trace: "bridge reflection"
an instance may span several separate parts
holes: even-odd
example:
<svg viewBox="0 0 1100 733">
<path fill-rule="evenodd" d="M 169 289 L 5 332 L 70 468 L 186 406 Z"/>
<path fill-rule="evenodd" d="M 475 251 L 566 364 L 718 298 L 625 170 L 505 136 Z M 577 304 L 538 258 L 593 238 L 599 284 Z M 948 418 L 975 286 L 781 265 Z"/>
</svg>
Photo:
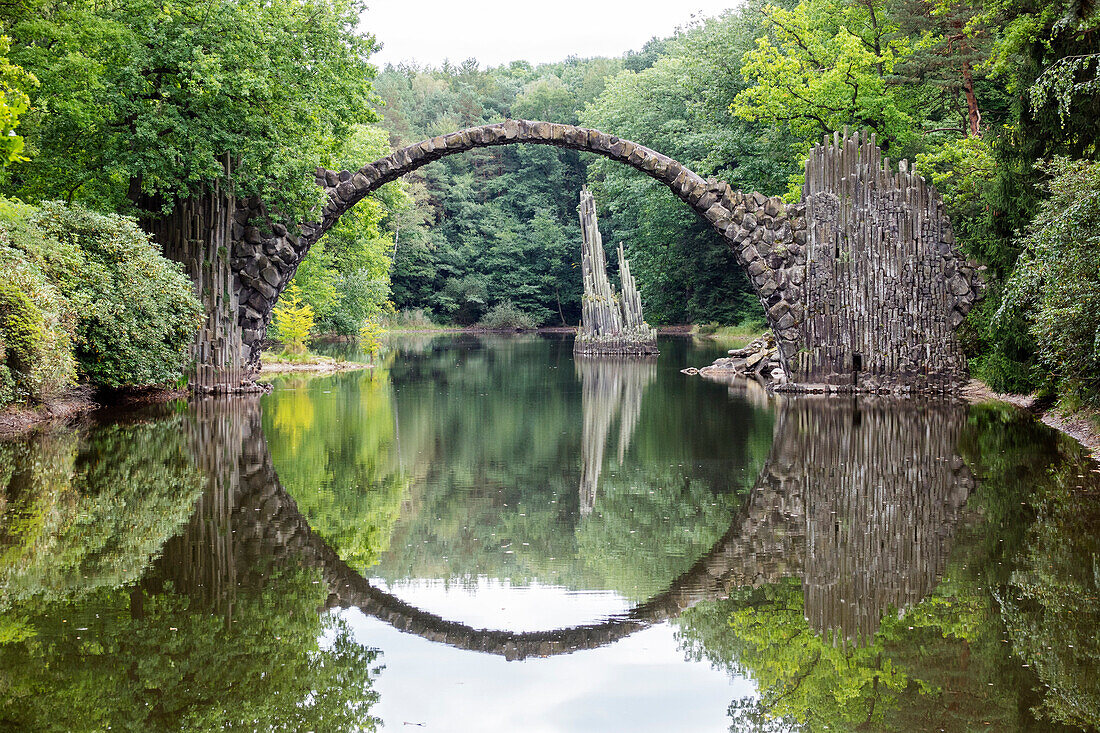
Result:
<svg viewBox="0 0 1100 733">
<path fill-rule="evenodd" d="M 801 578 L 807 616 L 813 629 L 857 640 L 873 635 L 884 612 L 914 605 L 933 589 L 950 553 L 954 531 L 975 481 L 956 450 L 968 409 L 959 403 L 920 403 L 871 398 L 799 398 L 778 400 L 772 450 L 751 492 L 724 536 L 666 589 L 625 614 L 591 625 L 529 633 L 476 629 L 421 610 L 370 584 L 313 531 L 277 478 L 263 433 L 259 400 L 239 399 L 198 401 L 189 427 L 195 450 L 209 484 L 185 530 L 166 545 L 154 575 L 169 579 L 207 603 L 230 614 L 236 586 L 264 583 L 264 574 L 286 562 L 318 568 L 329 592 L 327 607 L 354 607 L 397 628 L 436 642 L 516 659 L 554 655 L 603 646 L 646 627 L 674 617 L 696 603 L 728 596 L 734 588 L 773 583 L 793 575 Z M 581 507 L 593 506 L 603 450 L 617 411 L 620 420 L 619 451 L 625 452 L 653 366 L 642 363 L 625 371 L 596 362 L 578 366 L 585 388 L 585 441 Z"/>
</svg>

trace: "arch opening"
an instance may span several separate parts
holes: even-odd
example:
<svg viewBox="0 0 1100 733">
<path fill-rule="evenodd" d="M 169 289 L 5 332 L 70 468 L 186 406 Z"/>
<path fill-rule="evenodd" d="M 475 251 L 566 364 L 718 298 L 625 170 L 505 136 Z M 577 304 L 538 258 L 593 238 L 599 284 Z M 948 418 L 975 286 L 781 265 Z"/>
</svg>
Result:
<svg viewBox="0 0 1100 733">
<path fill-rule="evenodd" d="M 563 124 L 520 120 L 508 120 L 423 140 L 353 171 L 316 170 L 316 183 L 324 189 L 327 199 L 318 222 L 302 224 L 300 238 L 275 225 L 269 237 L 246 223 L 262 213 L 258 204 L 241 212 L 242 237 L 234 245 L 232 266 L 239 280 L 238 322 L 253 365 L 258 366 L 260 346 L 275 304 L 308 251 L 345 213 L 376 189 L 441 158 L 479 148 L 518 144 L 541 144 L 593 153 L 624 163 L 661 182 L 705 220 L 732 246 L 764 309 L 767 324 L 793 344 L 799 332 L 789 305 L 799 295 L 776 281 L 775 268 L 792 267 L 801 249 L 798 239 L 805 240 L 804 206 L 784 204 L 778 197 L 767 198 L 758 193 L 744 194 L 715 179 L 706 180 L 670 157 L 639 144 L 589 128 Z M 783 243 L 784 247 L 752 247 L 753 242 Z M 762 251 L 774 255 L 769 266 Z M 781 359 L 794 350 L 780 348 Z"/>
</svg>

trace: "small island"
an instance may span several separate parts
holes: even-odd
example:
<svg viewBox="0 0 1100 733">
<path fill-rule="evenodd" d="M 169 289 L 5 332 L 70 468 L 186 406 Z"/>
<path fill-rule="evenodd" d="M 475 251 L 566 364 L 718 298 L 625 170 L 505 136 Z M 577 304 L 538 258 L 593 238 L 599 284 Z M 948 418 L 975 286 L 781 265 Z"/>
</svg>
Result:
<svg viewBox="0 0 1100 733">
<path fill-rule="evenodd" d="M 583 238 L 582 251 L 582 267 L 584 290 L 582 301 L 582 323 L 574 344 L 574 354 L 626 355 L 657 355 L 656 330 L 644 321 L 640 296 L 621 242 L 617 249 L 622 292 L 617 295 L 609 282 L 601 234 L 598 228 L 594 199 L 590 191 L 585 187 L 581 190 L 579 210 Z"/>
</svg>

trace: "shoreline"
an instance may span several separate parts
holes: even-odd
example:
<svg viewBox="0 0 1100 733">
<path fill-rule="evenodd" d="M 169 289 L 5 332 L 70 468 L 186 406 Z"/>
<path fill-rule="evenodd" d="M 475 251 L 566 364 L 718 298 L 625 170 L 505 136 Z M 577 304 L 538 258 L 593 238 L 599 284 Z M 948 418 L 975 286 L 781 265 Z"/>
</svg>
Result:
<svg viewBox="0 0 1100 733">
<path fill-rule="evenodd" d="M 283 374 L 298 373 L 331 374 L 343 372 L 366 370 L 375 368 L 373 364 L 369 364 L 357 362 L 341 362 L 327 357 L 301 362 L 285 361 L 262 362 L 261 369 L 256 375 L 257 382 L 264 376 L 275 376 Z"/>
<path fill-rule="evenodd" d="M 43 404 L 32 407 L 12 405 L 0 411 L 0 440 L 7 440 L 20 437 L 64 423 L 68 423 L 88 414 L 101 407 L 89 394 L 79 393 L 54 399 Z"/>
<path fill-rule="evenodd" d="M 1035 415 L 1045 424 L 1076 440 L 1088 451 L 1094 462 L 1100 465 L 1100 430 L 1097 426 L 1097 417 L 1077 414 L 1066 415 L 1060 414 L 1057 410 L 1051 409 Z"/>
<path fill-rule="evenodd" d="M 997 393 L 979 379 L 972 379 L 963 391 L 963 398 L 972 403 L 996 401 L 1010 404 L 1027 412 L 1043 423 L 1075 440 L 1087 450 L 1094 462 L 1100 463 L 1100 416 L 1088 411 L 1066 414 L 1054 407 L 1045 407 L 1035 395 L 1008 394 Z"/>
</svg>

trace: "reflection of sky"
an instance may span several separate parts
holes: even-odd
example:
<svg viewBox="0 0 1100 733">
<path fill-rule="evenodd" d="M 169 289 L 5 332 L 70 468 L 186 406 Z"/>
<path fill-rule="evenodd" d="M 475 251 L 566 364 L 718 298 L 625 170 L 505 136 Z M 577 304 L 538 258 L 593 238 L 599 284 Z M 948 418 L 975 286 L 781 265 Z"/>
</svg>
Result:
<svg viewBox="0 0 1100 733">
<path fill-rule="evenodd" d="M 418 609 L 479 629 L 493 629 L 517 632 L 543 631 L 600 622 L 611 616 L 629 611 L 630 603 L 616 592 L 607 590 L 579 591 L 535 583 L 523 586 L 513 585 L 510 581 L 481 577 L 474 583 L 448 584 L 441 580 L 429 579 L 404 580 L 387 586 L 384 580 L 375 578 L 370 581 L 374 586 L 387 591 Z"/>
<path fill-rule="evenodd" d="M 371 712 L 383 720 L 387 731 L 563 732 L 727 731 L 729 722 L 726 711 L 732 699 L 754 694 L 748 679 L 733 679 L 702 662 L 688 662 L 674 640 L 674 628 L 668 623 L 648 628 L 607 647 L 548 658 L 508 661 L 499 656 L 461 650 L 404 633 L 355 609 L 341 612 L 361 644 L 382 649 L 384 668 L 375 687 L 382 699 Z M 578 592 L 547 586 L 519 587 L 483 578 L 472 588 L 447 587 L 439 581 L 405 581 L 390 588 L 395 595 L 420 608 L 475 627 L 519 631 L 546 630 L 596 621 L 629 608 L 623 597 L 611 592 Z"/>
</svg>

